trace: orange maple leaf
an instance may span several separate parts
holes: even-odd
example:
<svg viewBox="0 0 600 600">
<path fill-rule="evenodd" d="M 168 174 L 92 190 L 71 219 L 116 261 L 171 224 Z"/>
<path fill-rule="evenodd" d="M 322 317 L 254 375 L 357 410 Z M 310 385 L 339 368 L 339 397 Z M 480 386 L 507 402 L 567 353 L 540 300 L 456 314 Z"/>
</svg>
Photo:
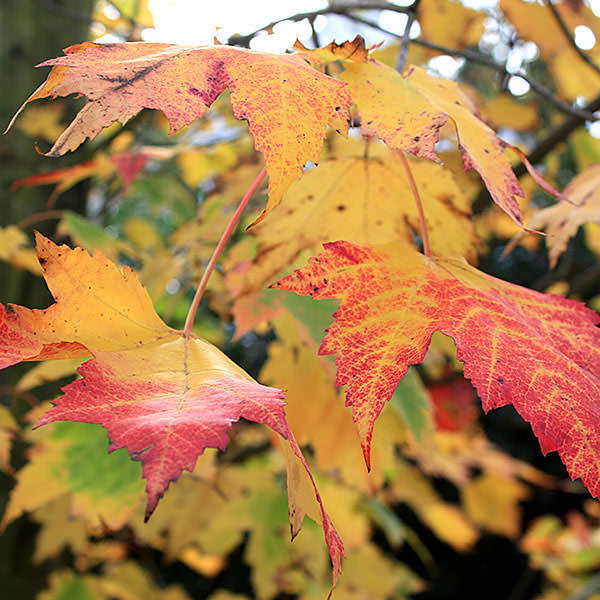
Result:
<svg viewBox="0 0 600 600">
<path fill-rule="evenodd" d="M 169 120 L 171 133 L 201 117 L 224 90 L 229 89 L 235 118 L 248 121 L 257 150 L 264 152 L 269 178 L 269 197 L 264 215 L 276 206 L 291 183 L 300 176 L 307 161 L 318 162 L 327 125 L 346 133 L 350 100 L 345 84 L 316 71 L 299 55 L 275 55 L 226 46 L 206 48 L 154 43 L 130 43 L 96 44 L 87 42 L 66 48 L 65 56 L 43 62 L 40 66 L 54 66 L 48 78 L 23 104 L 9 126 L 27 103 L 39 98 L 83 94 L 88 100 L 75 119 L 60 136 L 47 155 L 60 156 L 76 148 L 88 138 L 93 138 L 104 128 L 116 121 L 124 123 L 144 108 L 160 109 Z"/>
<path fill-rule="evenodd" d="M 321 354 L 337 353 L 337 385 L 347 385 L 346 404 L 352 408 L 367 465 L 374 422 L 411 364 L 419 364 L 423 359 L 435 330 L 452 337 L 457 347 L 457 356 L 464 364 L 464 374 L 476 386 L 485 411 L 512 403 L 522 417 L 530 422 L 544 452 L 558 451 L 572 478 L 580 477 L 594 496 L 600 496 L 600 341 L 599 316 L 579 302 L 548 294 L 543 294 L 493 278 L 456 259 L 428 258 L 401 244 L 366 246 L 342 241 L 326 244 L 324 252 L 310 259 L 308 265 L 276 283 L 275 287 L 318 298 L 339 298 L 342 303 L 319 350 Z"/>
<path fill-rule="evenodd" d="M 242 418 L 268 425 L 288 442 L 291 453 L 299 463 L 294 470 L 296 480 L 302 467 L 314 494 L 334 568 L 334 583 L 340 568 L 343 545 L 325 509 L 307 464 L 290 430 L 284 410 L 284 391 L 260 385 L 214 346 L 192 334 L 188 336 L 167 326 L 155 312 L 150 298 L 132 270 L 126 267 L 121 271 L 98 250 L 92 258 L 85 250 L 58 246 L 37 234 L 38 256 L 55 303 L 45 310 L 32 310 L 19 306 L 0 306 L 0 369 L 20 361 L 94 355 L 77 370 L 82 377 L 63 388 L 64 395 L 55 401 L 55 405 L 35 426 L 63 420 L 100 424 L 106 428 L 110 441 L 109 451 L 125 447 L 132 459 L 141 461 L 148 495 L 146 518 L 151 514 L 171 482 L 177 479 L 184 469 L 192 471 L 198 457 L 208 446 L 225 450 L 232 423 Z M 297 532 L 307 509 L 291 490 L 292 532 Z"/>
</svg>

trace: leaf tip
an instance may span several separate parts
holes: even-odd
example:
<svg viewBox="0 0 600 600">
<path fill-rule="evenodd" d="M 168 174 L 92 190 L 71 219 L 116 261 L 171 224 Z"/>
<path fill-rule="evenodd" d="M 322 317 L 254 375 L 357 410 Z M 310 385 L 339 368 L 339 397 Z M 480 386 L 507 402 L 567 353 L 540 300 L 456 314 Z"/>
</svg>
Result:
<svg viewBox="0 0 600 600">
<path fill-rule="evenodd" d="M 246 227 L 246 231 L 247 231 L 259 224 L 266 216 L 268 213 L 266 208 L 251 224 Z"/>
<path fill-rule="evenodd" d="M 148 502 L 146 506 L 144 517 L 144 523 L 147 523 L 154 512 L 155 509 L 158 501 L 157 499 L 153 501 L 152 500 L 148 500 Z"/>
<path fill-rule="evenodd" d="M 361 444 L 366 467 L 367 468 L 367 472 L 370 473 L 371 471 L 370 447 L 370 442 L 368 441 Z"/>
<path fill-rule="evenodd" d="M 293 523 L 290 523 L 290 540 L 292 543 L 300 531 L 300 528 L 295 529 Z"/>
</svg>

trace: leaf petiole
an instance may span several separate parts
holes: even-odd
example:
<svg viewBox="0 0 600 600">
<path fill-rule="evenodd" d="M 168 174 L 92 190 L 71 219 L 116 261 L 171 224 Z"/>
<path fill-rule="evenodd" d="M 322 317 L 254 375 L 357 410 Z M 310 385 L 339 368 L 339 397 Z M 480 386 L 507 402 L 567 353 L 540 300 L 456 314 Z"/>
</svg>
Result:
<svg viewBox="0 0 600 600">
<path fill-rule="evenodd" d="M 244 196 L 241 201 L 223 233 L 207 265 L 200 282 L 187 315 L 184 327 L 184 333 L 187 337 L 192 331 L 194 321 L 197 310 L 211 274 L 225 245 L 232 233 L 250 199 L 260 184 L 266 173 L 266 166 L 261 171 Z"/>
<path fill-rule="evenodd" d="M 424 211 L 420 195 L 409 164 L 404 153 L 403 152 L 399 152 L 400 157 L 407 175 L 408 180 L 415 200 L 419 216 L 421 236 L 423 244 L 423 248 L 425 256 L 430 257 L 432 256 Z"/>
</svg>

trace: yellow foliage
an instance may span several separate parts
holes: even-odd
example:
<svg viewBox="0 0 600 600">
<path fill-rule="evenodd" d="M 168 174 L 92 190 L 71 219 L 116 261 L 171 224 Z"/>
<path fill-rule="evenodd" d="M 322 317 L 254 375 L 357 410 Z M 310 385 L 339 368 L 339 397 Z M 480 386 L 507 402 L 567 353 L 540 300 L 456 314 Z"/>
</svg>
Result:
<svg viewBox="0 0 600 600">
<path fill-rule="evenodd" d="M 422 28 L 424 37 L 429 41 L 447 47 L 460 49 L 478 42 L 484 30 L 485 13 L 467 8 L 461 2 L 454 0 L 425 0 L 419 4 L 419 22 Z"/>
<path fill-rule="evenodd" d="M 481 528 L 490 532 L 509 537 L 516 537 L 520 531 L 521 510 L 518 503 L 528 498 L 530 494 L 529 488 L 515 479 L 508 479 L 489 474 L 483 474 L 472 481 L 462 489 L 463 504 L 466 512 L 472 522 Z"/>
<path fill-rule="evenodd" d="M 16 390 L 21 391 L 29 390 L 46 383 L 72 375 L 75 375 L 77 369 L 82 363 L 82 358 L 67 358 L 50 361 L 41 362 L 35 365 L 26 373 L 21 377 L 16 386 Z"/>
<path fill-rule="evenodd" d="M 30 245 L 29 241 L 25 233 L 16 226 L 11 225 L 0 229 L 0 260 L 7 262 L 19 269 L 25 269 L 36 275 L 41 275 L 42 272 L 35 251 Z"/>
<path fill-rule="evenodd" d="M 444 502 L 435 490 L 432 484 L 420 471 L 403 460 L 397 460 L 390 495 L 393 500 L 406 502 L 432 531 L 441 539 L 458 550 L 465 551 L 473 545 L 479 536 L 477 529 L 471 524 L 457 506 Z"/>
<path fill-rule="evenodd" d="M 484 118 L 494 127 L 508 127 L 519 131 L 530 130 L 539 126 L 538 105 L 534 102 L 525 103 L 517 101 L 509 95 L 505 94 L 484 102 L 481 107 L 481 112 Z"/>
</svg>

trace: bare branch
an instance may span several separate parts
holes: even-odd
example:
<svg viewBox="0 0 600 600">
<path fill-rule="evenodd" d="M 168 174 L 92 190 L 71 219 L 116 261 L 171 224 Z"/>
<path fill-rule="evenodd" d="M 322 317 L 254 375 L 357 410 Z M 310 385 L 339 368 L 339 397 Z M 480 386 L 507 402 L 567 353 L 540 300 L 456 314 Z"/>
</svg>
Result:
<svg viewBox="0 0 600 600">
<path fill-rule="evenodd" d="M 314 24 L 315 18 L 310 18 L 309 21 L 311 29 L 311 38 L 315 48 L 320 48 L 321 44 L 320 45 L 320 40 Z"/>
<path fill-rule="evenodd" d="M 590 57 L 581 50 L 577 45 L 572 35 L 553 2 L 553 0 L 547 0 L 547 4 L 562 32 L 570 45 L 583 61 L 585 62 L 599 74 L 600 74 L 600 67 L 592 61 Z"/>
<path fill-rule="evenodd" d="M 410 30 L 417 17 L 417 13 L 420 0 L 415 0 L 409 8 L 409 12 L 407 14 L 407 20 L 404 32 L 401 40 L 401 44 L 395 67 L 399 74 L 403 72 L 407 57 L 410 43 Z"/>
<path fill-rule="evenodd" d="M 476 52 L 467 49 L 461 50 L 444 47 L 419 38 L 411 40 L 411 43 L 437 51 L 445 54 L 464 58 L 469 61 L 485 66 L 494 70 L 503 75 L 518 76 L 528 82 L 534 92 L 546 99 L 562 112 L 579 118 L 588 121 L 595 121 L 600 118 L 590 112 L 571 105 L 558 99 L 550 90 L 538 82 L 532 79 L 522 71 L 512 73 L 506 70 L 504 66 Z M 401 37 L 396 33 L 388 30 L 364 18 L 351 14 L 346 14 L 345 16 L 360 23 L 371 27 L 389 35 L 396 37 Z"/>
<path fill-rule="evenodd" d="M 393 4 L 385 2 L 336 2 L 323 9 L 288 16 L 271 22 L 249 34 L 241 36 L 231 36 L 227 44 L 248 47 L 252 38 L 262 31 L 268 30 L 282 22 L 289 21 L 293 21 L 297 22 L 306 19 L 313 19 L 318 16 L 331 14 L 346 15 L 355 10 L 388 10 L 400 13 L 410 13 L 410 7 L 403 7 Z"/>
<path fill-rule="evenodd" d="M 534 165 L 539 162 L 560 143 L 565 141 L 572 132 L 585 123 L 585 119 L 575 115 L 571 115 L 560 125 L 553 130 L 542 140 L 536 145 L 528 155 L 528 160 Z M 584 107 L 584 112 L 594 112 L 600 110 L 600 94 Z M 526 168 L 523 164 L 519 164 L 514 168 L 515 174 L 519 177 L 526 173 Z"/>
</svg>

